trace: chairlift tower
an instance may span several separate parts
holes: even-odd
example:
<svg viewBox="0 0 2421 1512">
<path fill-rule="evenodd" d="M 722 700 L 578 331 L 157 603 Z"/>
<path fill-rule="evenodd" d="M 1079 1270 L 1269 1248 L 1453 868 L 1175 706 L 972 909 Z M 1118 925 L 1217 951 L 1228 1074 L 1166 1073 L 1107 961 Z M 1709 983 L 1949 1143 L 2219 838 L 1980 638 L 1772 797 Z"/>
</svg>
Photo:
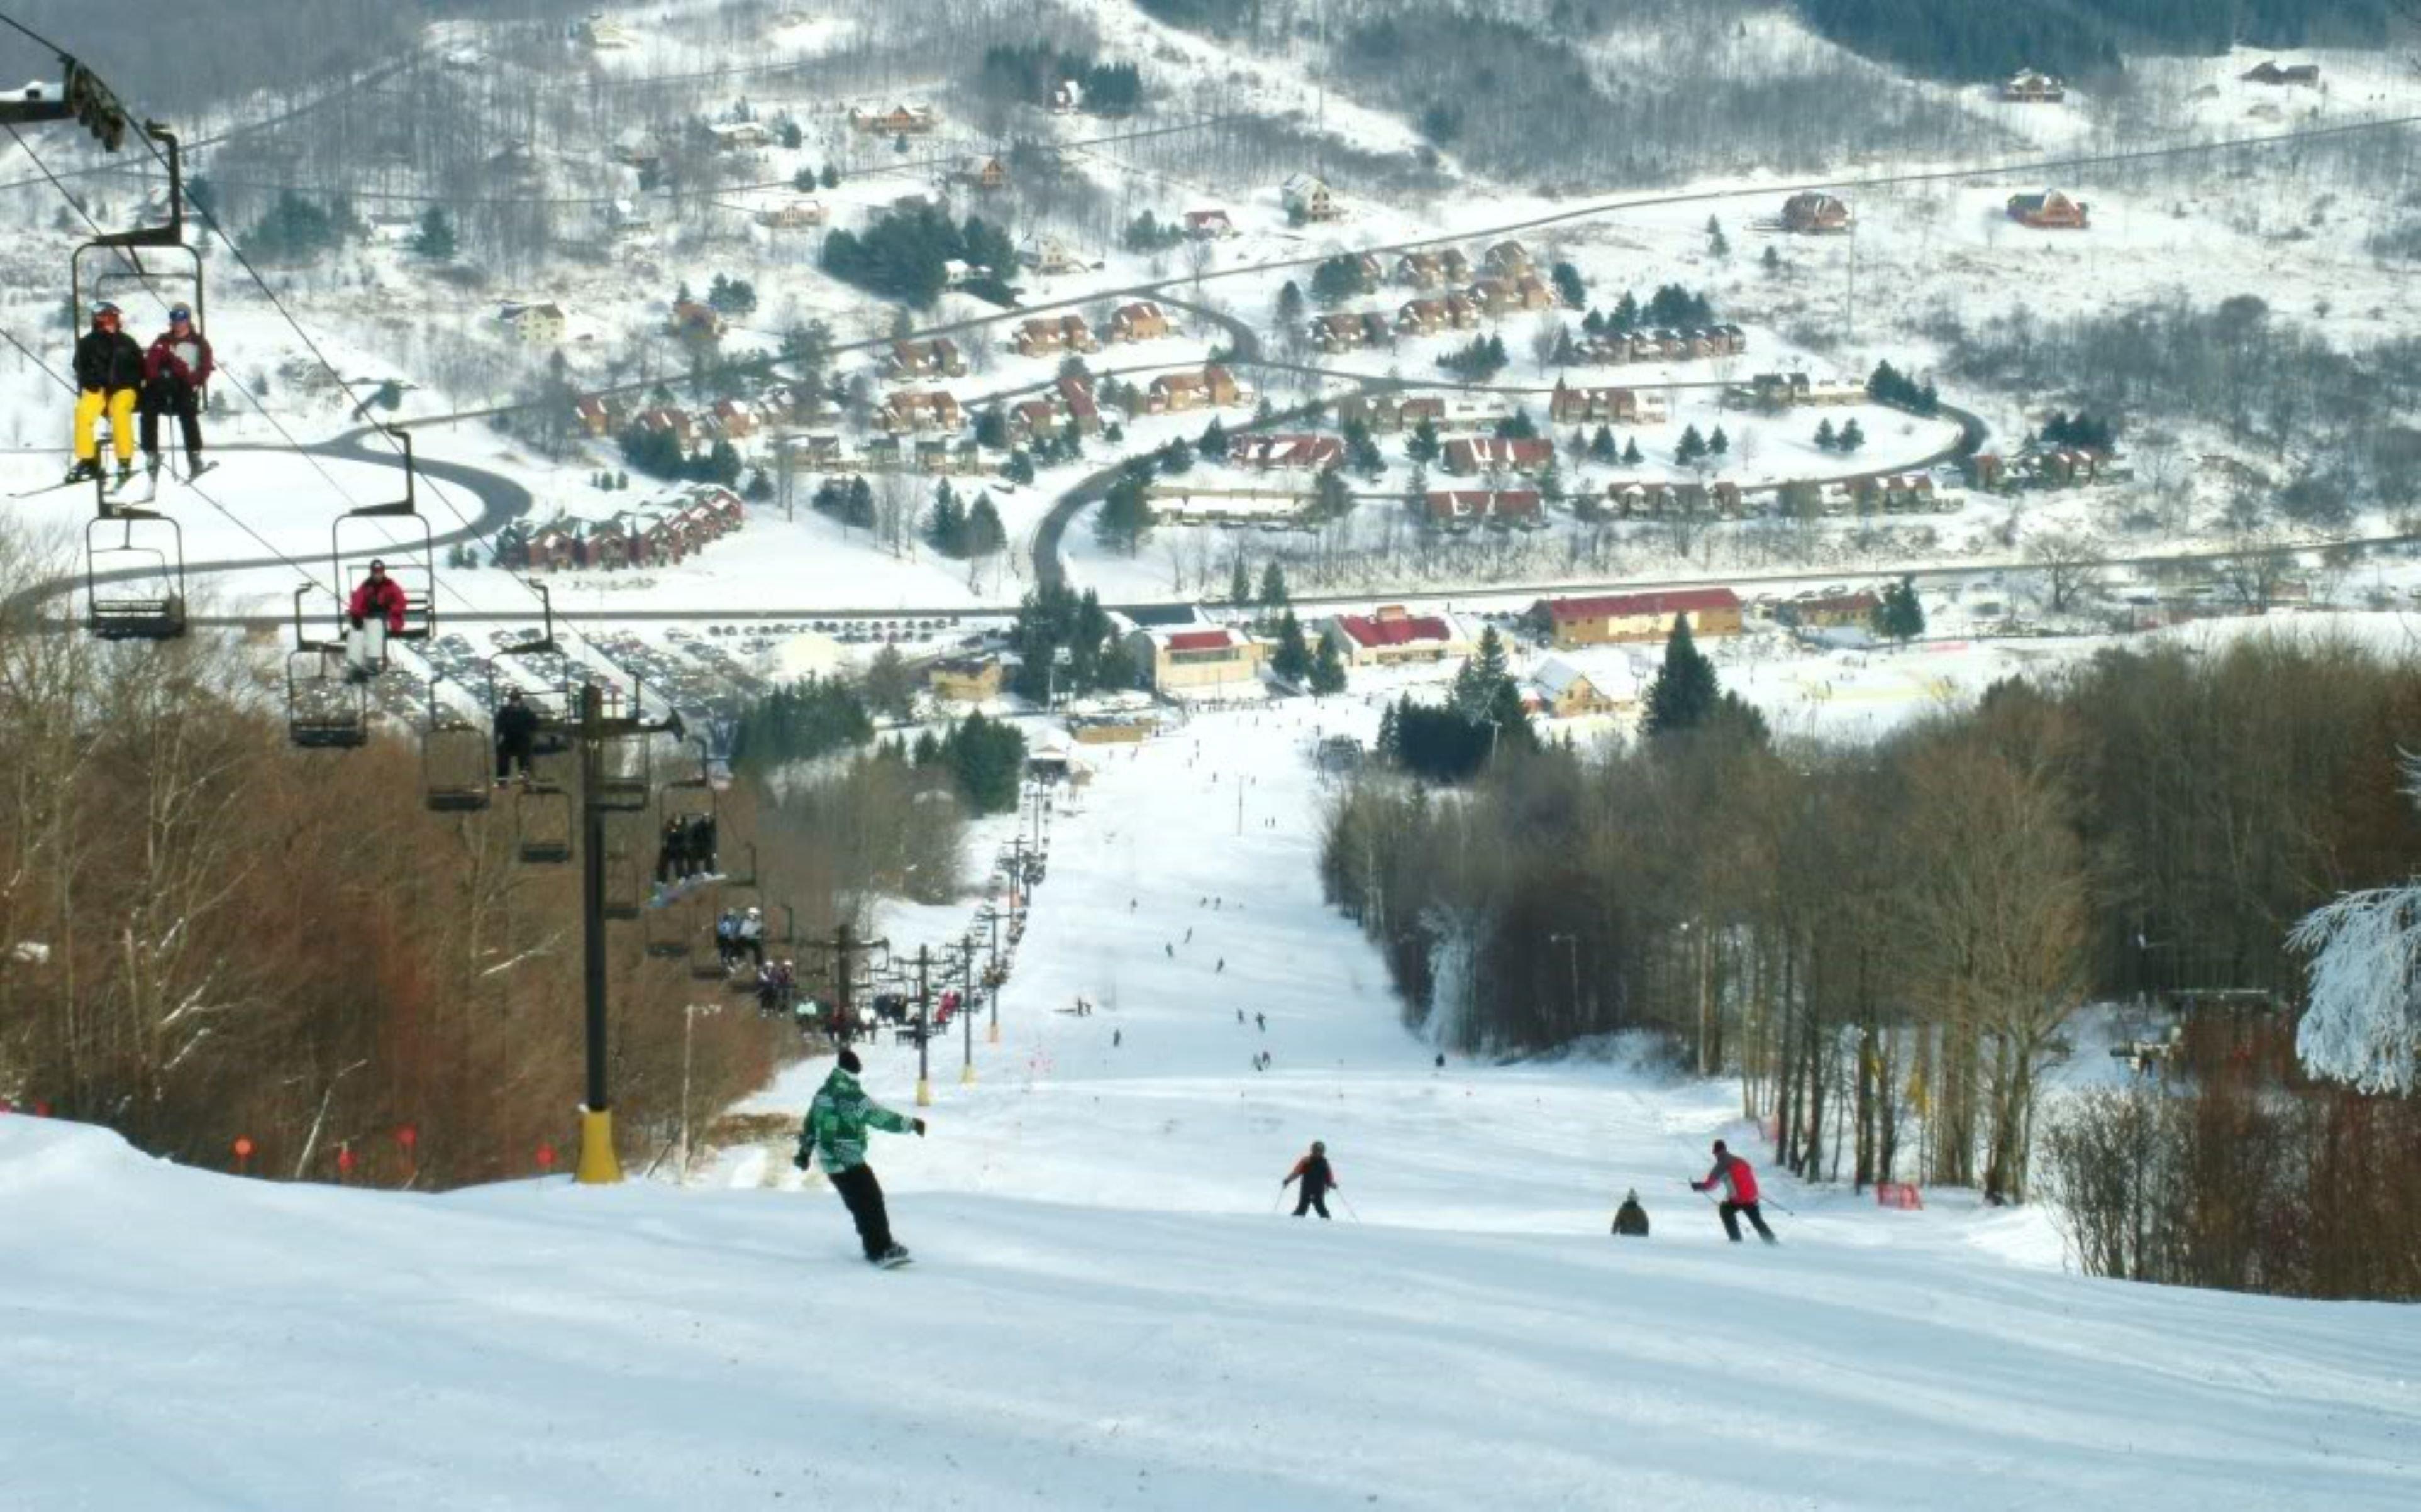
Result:
<svg viewBox="0 0 2421 1512">
<path fill-rule="evenodd" d="M 606 756 L 616 743 L 667 733 L 679 740 L 683 732 L 678 713 L 657 722 L 644 718 L 634 696 L 630 712 L 609 712 L 604 689 L 592 680 L 580 686 L 574 710 L 552 725 L 579 759 L 581 772 L 580 842 L 586 1030 L 586 1079 L 576 1179 L 583 1185 L 619 1183 L 622 1175 L 613 1138 L 608 1081 L 606 913 L 608 850 L 606 829 L 609 814 L 631 811 L 611 781 Z"/>
</svg>

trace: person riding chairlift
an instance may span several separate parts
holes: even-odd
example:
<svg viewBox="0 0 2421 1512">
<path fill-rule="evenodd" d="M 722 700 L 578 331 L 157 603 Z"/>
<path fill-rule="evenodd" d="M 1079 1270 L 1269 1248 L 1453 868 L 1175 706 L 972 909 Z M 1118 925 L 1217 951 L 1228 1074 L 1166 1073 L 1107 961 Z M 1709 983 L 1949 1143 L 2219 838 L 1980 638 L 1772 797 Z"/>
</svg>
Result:
<svg viewBox="0 0 2421 1512">
<path fill-rule="evenodd" d="M 384 665 L 384 638 L 403 632 L 408 600 L 402 585 L 387 576 L 383 560 L 372 560 L 367 576 L 352 592 L 348 602 L 349 638 L 349 681 L 367 681 Z"/>
</svg>

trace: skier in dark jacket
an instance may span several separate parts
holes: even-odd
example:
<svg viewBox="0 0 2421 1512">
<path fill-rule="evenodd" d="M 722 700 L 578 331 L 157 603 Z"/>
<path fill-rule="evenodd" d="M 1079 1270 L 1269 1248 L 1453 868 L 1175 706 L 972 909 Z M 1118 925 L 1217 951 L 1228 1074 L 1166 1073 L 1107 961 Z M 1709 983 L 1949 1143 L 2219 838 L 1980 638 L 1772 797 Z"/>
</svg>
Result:
<svg viewBox="0 0 2421 1512">
<path fill-rule="evenodd" d="M 1730 1241 L 1737 1243 L 1742 1241 L 1737 1216 L 1744 1213 L 1765 1242 L 1772 1244 L 1777 1241 L 1760 1215 L 1758 1184 L 1747 1161 L 1728 1152 L 1726 1143 L 1719 1139 L 1712 1143 L 1713 1166 L 1706 1179 L 1690 1183 L 1694 1191 L 1706 1192 L 1720 1186 L 1725 1195 L 1718 1211 Z"/>
<path fill-rule="evenodd" d="M 145 356 L 145 397 L 140 425 L 142 444 L 149 471 L 159 471 L 158 424 L 162 413 L 173 413 L 179 420 L 187 455 L 189 472 L 198 472 L 202 466 L 203 441 L 198 417 L 204 387 L 215 367 L 213 354 L 208 339 L 193 325 L 190 309 L 180 303 L 169 310 L 169 329 L 155 339 Z"/>
<path fill-rule="evenodd" d="M 503 707 L 498 709 L 492 721 L 496 752 L 496 781 L 500 786 L 508 782 L 516 770 L 523 782 L 531 781 L 535 737 L 540 721 L 536 711 L 526 704 L 520 689 L 509 690 Z"/>
<path fill-rule="evenodd" d="M 848 1206 L 868 1263 L 889 1266 L 907 1262 L 910 1253 L 891 1238 L 882 1191 L 866 1158 L 867 1130 L 872 1129 L 926 1135 L 925 1120 L 903 1115 L 876 1104 L 867 1097 L 856 1078 L 863 1065 L 853 1051 L 844 1048 L 838 1053 L 836 1066 L 816 1096 L 804 1123 L 793 1164 L 804 1172 L 814 1159 L 821 1158 L 829 1179 Z"/>
<path fill-rule="evenodd" d="M 131 475 L 136 434 L 135 409 L 144 384 L 144 354 L 140 346 L 121 330 L 121 313 L 115 304 L 102 302 L 94 306 L 91 328 L 77 340 L 72 364 L 78 391 L 73 437 L 76 462 L 68 475 L 70 481 L 86 481 L 101 475 L 96 427 L 105 413 L 110 420 L 112 444 L 120 482 Z"/>
<path fill-rule="evenodd" d="M 1616 1237 L 1632 1237 L 1645 1238 L 1649 1236 L 1649 1220 L 1639 1201 L 1636 1190 L 1628 1191 L 1613 1220 L 1612 1232 Z"/>
<path fill-rule="evenodd" d="M 667 886 L 687 875 L 686 861 L 688 851 L 687 820 L 679 816 L 671 816 L 664 820 L 661 836 L 655 880 L 660 886 Z"/>
<path fill-rule="evenodd" d="M 685 876 L 717 875 L 717 823 L 714 815 L 708 813 L 693 817 L 688 822 L 685 834 Z"/>
<path fill-rule="evenodd" d="M 1314 1141 L 1307 1155 L 1300 1159 L 1289 1176 L 1281 1181 L 1282 1188 L 1300 1179 L 1299 1199 L 1293 1215 L 1299 1218 L 1315 1209 L 1323 1220 L 1331 1218 L 1323 1201 L 1326 1192 L 1338 1186 L 1325 1153 L 1324 1142 Z"/>
</svg>

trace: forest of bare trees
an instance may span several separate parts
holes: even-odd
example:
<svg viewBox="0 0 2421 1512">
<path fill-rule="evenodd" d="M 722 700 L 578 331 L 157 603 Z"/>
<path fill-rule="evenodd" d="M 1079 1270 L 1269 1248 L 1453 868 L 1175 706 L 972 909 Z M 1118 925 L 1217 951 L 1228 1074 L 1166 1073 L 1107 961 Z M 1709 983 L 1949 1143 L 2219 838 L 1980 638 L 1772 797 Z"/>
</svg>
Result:
<svg viewBox="0 0 2421 1512">
<path fill-rule="evenodd" d="M 1770 1121 L 1782 1162 L 1808 1177 L 1971 1183 L 2002 1199 L 2031 1192 L 2037 1093 L 2046 1070 L 2072 1052 L 2070 1016 L 2085 1003 L 2225 986 L 2295 1002 L 2303 978 L 2284 936 L 2303 912 L 2344 889 L 2404 876 L 2421 849 L 2421 828 L 2401 795 L 2398 749 L 2421 709 L 2421 671 L 2343 646 L 2253 638 L 2210 650 L 2110 651 L 2049 687 L 2004 683 L 1971 712 L 1927 721 L 1876 746 L 1770 745 L 1729 725 L 1682 732 L 1594 759 L 1554 750 L 1505 764 L 1470 791 L 1434 795 L 1392 780 L 1365 781 L 1340 795 L 1330 813 L 1321 863 L 1328 896 L 1359 921 L 1388 960 L 1413 1024 L 1460 1046 L 1531 1052 L 1609 1031 L 1652 1030 L 1702 1069 L 1742 1076 L 1745 1114 Z"/>
<path fill-rule="evenodd" d="M 424 809 L 420 756 L 408 736 L 383 736 L 346 755 L 294 751 L 257 649 L 218 638 L 135 647 L 42 631 L 22 617 L 0 629 L 0 1097 L 116 1128 L 143 1148 L 201 1165 L 227 1165 L 234 1138 L 251 1139 L 258 1174 L 330 1178 L 339 1146 L 353 1152 L 359 1179 L 440 1187 L 527 1173 L 541 1142 L 567 1143 L 581 1093 L 582 1002 L 577 868 L 518 865 L 515 803 L 460 818 Z M 778 805 L 742 787 L 725 799 L 725 845 L 755 842 L 766 901 L 794 909 L 801 936 L 824 934 L 917 867 L 942 892 L 951 887 L 959 822 L 949 805 L 918 804 L 913 781 L 846 772 L 795 782 Z M 733 1008 L 695 1018 L 691 1113 L 704 1117 L 763 1083 L 797 1036 L 643 949 L 643 932 L 693 932 L 703 949 L 709 903 L 611 926 L 613 1089 L 625 1158 L 643 1165 L 662 1156 L 679 1123 L 685 1005 L 702 996 Z M 643 813 L 616 818 L 614 882 L 633 887 L 653 863 L 652 821 Z M 0 596 L 57 567 L 11 538 L 0 565 Z M 802 980 L 815 991 L 819 960 L 802 951 Z M 418 1135 L 409 1151 L 393 1135 L 407 1126 Z"/>
</svg>

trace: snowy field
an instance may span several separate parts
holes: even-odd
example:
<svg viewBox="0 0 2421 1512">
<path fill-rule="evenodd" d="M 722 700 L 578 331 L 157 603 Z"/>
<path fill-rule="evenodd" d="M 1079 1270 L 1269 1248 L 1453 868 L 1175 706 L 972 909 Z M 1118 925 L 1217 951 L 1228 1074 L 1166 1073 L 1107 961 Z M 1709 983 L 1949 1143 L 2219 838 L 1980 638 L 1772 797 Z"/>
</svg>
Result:
<svg viewBox="0 0 2421 1512">
<path fill-rule="evenodd" d="M 1906 1214 L 1773 1180 L 1782 1248 L 1731 1247 L 1681 1178 L 1702 1173 L 1710 1134 L 1750 1140 L 1729 1086 L 1673 1081 L 1620 1061 L 1438 1068 L 1398 1018 L 1373 954 L 1316 896 L 1309 740 L 1370 722 L 1357 700 L 1208 715 L 1143 748 L 1101 754 L 1081 814 L 1062 813 L 993 1046 L 976 1037 L 976 1084 L 960 1085 L 957 1043 L 936 1045 L 930 1139 L 882 1138 L 873 1151 L 914 1268 L 869 1271 L 828 1188 L 789 1169 L 787 1144 L 722 1151 L 696 1185 L 581 1190 L 559 1178 L 433 1196 L 272 1185 L 149 1162 L 92 1130 L 0 1116 L 9 1370 L 0 1378 L 0 1503 L 45 1509 L 257 1507 L 1470 1508 L 2400 1507 L 2421 1496 L 2421 1314 L 2095 1283 L 2068 1274 L 2041 1213 L 1986 1213 L 1948 1192 Z M 1311 1138 L 1326 1140 L 1343 1185 L 1333 1224 L 1277 1215 L 1278 1179 Z M 870 1052 L 868 1090 L 896 1107 L 913 1101 L 913 1051 Z M 1636 1185 L 1657 1226 L 1644 1244 L 1606 1237 L 1611 1206 Z M 891 914 L 895 948 L 959 929 L 963 910 Z M 798 1068 L 749 1106 L 795 1114 L 822 1070 Z"/>
</svg>

